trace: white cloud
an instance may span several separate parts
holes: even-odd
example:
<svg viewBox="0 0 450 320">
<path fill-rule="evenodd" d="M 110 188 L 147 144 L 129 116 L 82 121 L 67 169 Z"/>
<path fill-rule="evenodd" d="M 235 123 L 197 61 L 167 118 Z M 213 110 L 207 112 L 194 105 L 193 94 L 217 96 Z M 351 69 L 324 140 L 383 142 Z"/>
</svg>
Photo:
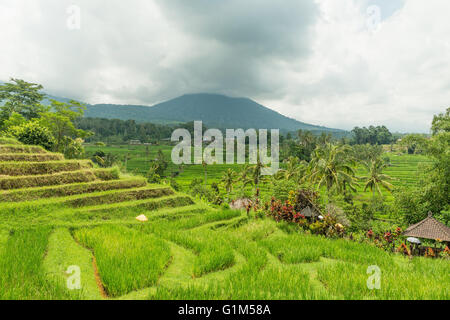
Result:
<svg viewBox="0 0 450 320">
<path fill-rule="evenodd" d="M 92 103 L 129 103 L 152 104 L 184 93 L 211 92 L 250 97 L 282 113 L 305 122 L 348 129 L 358 125 L 385 124 L 393 130 L 410 131 L 427 131 L 433 114 L 443 111 L 450 103 L 450 23 L 447 17 L 450 7 L 450 2 L 438 0 L 409 0 L 404 2 L 376 0 L 357 1 L 291 0 L 280 3 L 268 0 L 214 2 L 205 0 L 188 1 L 142 0 L 123 1 L 53 0 L 0 0 L 0 80 L 17 77 L 43 84 L 50 93 L 79 99 Z M 367 29 L 366 7 L 380 4 L 382 20 L 377 33 Z M 81 8 L 81 30 L 69 30 L 66 26 L 68 16 L 65 10 L 73 3 Z"/>
<path fill-rule="evenodd" d="M 356 2 L 318 1 L 321 9 L 321 17 L 315 27 L 315 36 L 312 45 L 314 52 L 306 62 L 307 67 L 300 72 L 293 74 L 291 82 L 298 93 L 286 96 L 279 106 L 291 116 L 302 114 L 302 120 L 349 129 L 356 125 L 385 124 L 394 130 L 428 132 L 433 115 L 444 110 L 450 103 L 450 53 L 447 41 L 450 30 L 450 24 L 447 15 L 450 10 L 450 3 L 443 1 L 432 1 L 408 0 L 401 9 L 382 22 L 378 31 L 374 33 L 367 31 L 365 13 Z"/>
</svg>

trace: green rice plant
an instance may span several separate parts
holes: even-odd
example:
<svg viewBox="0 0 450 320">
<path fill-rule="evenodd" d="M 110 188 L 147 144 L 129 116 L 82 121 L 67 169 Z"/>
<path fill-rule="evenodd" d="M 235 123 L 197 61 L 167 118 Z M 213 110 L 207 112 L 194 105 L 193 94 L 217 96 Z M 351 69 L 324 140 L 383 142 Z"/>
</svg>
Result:
<svg viewBox="0 0 450 320">
<path fill-rule="evenodd" d="M 4 153 L 0 153 L 0 162 L 13 161 L 21 161 L 38 162 L 51 161 L 64 160 L 64 158 L 62 154 L 54 153 L 46 153 L 40 154 L 38 153 L 34 154 L 30 153 L 14 153 L 8 154 Z"/>
<path fill-rule="evenodd" d="M 203 212 L 194 216 L 183 217 L 174 221 L 172 221 L 165 219 L 157 222 L 160 227 L 165 224 L 172 229 L 190 229 L 194 228 L 210 223 L 218 221 L 224 221 L 232 219 L 240 216 L 242 212 L 233 210 L 227 210 L 217 211 L 213 211 Z"/>
<path fill-rule="evenodd" d="M 63 286 L 66 286 L 69 275 L 67 272 L 71 266 L 76 266 L 80 268 L 80 284 L 81 288 L 75 290 L 79 290 L 80 298 L 85 299 L 102 299 L 101 291 L 96 282 L 95 272 L 92 261 L 93 256 L 91 251 L 76 243 L 69 230 L 65 228 L 58 228 L 52 232 L 49 238 L 46 255 L 43 264 L 44 269 L 48 275 L 53 276 L 55 280 Z"/>
<path fill-rule="evenodd" d="M 110 168 L 106 169 L 93 169 L 72 171 L 41 175 L 20 176 L 12 177 L 0 177 L 0 190 L 7 190 L 23 188 L 40 187 L 76 183 L 89 182 L 97 180 L 114 180 L 119 178 L 119 171 L 115 168 Z"/>
<path fill-rule="evenodd" d="M 164 241 L 149 234 L 145 234 L 122 226 L 112 226 L 107 225 L 90 229 L 80 229 L 75 231 L 75 237 L 81 244 L 93 250 L 95 256 L 98 269 L 104 287 L 109 296 L 116 297 L 130 292 L 136 290 L 155 285 L 159 277 L 163 272 L 170 260 L 171 256 L 169 247 Z"/>
<path fill-rule="evenodd" d="M 0 162 L 0 175 L 18 176 L 25 175 L 37 175 L 50 174 L 63 171 L 73 171 L 92 168 L 94 166 L 90 160 L 65 160 L 63 161 L 32 162 Z"/>
<path fill-rule="evenodd" d="M 5 137 L 0 137 L 0 145 L 21 145 L 22 143 L 17 140 L 13 138 Z"/>
<path fill-rule="evenodd" d="M 184 299 L 191 299 L 195 300 L 202 299 L 245 300 L 259 299 L 264 300 L 269 299 L 273 300 L 320 299 L 326 299 L 330 296 L 325 292 L 321 290 L 316 290 L 315 286 L 312 282 L 308 273 L 295 265 L 279 265 L 269 264 L 265 251 L 252 242 L 241 241 L 246 238 L 242 236 L 230 237 L 228 242 L 234 249 L 245 257 L 246 262 L 239 267 L 237 271 L 229 274 L 222 278 L 218 278 L 213 281 L 196 281 L 195 279 L 189 283 L 169 286 L 165 285 L 158 286 L 157 290 L 150 293 L 148 299 L 169 299 L 173 300 Z"/>
<path fill-rule="evenodd" d="M 114 203 L 114 204 L 122 202 L 158 198 L 175 194 L 171 188 L 151 188 L 146 187 L 142 188 L 129 190 L 115 190 L 81 195 L 73 197 L 66 198 L 62 198 L 59 200 L 67 206 L 76 208 L 86 206 Z"/>
<path fill-rule="evenodd" d="M 58 284 L 53 278 L 46 275 L 42 265 L 51 228 L 38 228 L 12 231 L 8 239 L 0 253 L 0 299 L 17 300 L 44 299 L 75 299 L 80 297 L 76 292 L 70 292 L 63 286 Z"/>
<path fill-rule="evenodd" d="M 68 184 L 55 186 L 19 189 L 7 191 L 0 191 L 0 201 L 7 202 L 15 202 L 36 200 L 53 197 L 61 197 L 96 192 L 120 189 L 127 189 L 146 186 L 146 180 L 143 178 L 129 178 L 127 179 L 104 181 L 98 181 L 83 183 Z"/>
<path fill-rule="evenodd" d="M 319 261 L 319 259 L 323 253 L 319 247 L 312 246 L 301 241 L 302 239 L 294 235 L 288 236 L 277 236 L 257 242 L 262 246 L 267 249 L 270 253 L 282 262 L 289 264 L 306 263 Z"/>
<path fill-rule="evenodd" d="M 233 251 L 230 247 L 224 245 L 227 239 L 223 233 L 206 230 L 191 230 L 181 231 L 171 226 L 171 224 L 159 224 L 158 222 L 142 226 L 138 229 L 146 233 L 150 233 L 169 240 L 183 247 L 193 251 L 196 256 L 193 267 L 192 273 L 193 277 L 200 277 L 206 274 L 214 271 L 223 270 L 230 267 L 235 263 L 235 259 Z"/>
<path fill-rule="evenodd" d="M 157 210 L 163 208 L 172 208 L 193 205 L 194 201 L 188 196 L 173 195 L 173 196 L 162 197 L 158 199 L 151 199 L 130 201 L 118 203 L 95 206 L 83 208 L 75 213 L 81 217 L 84 216 L 94 216 L 94 215 L 106 217 L 131 216 L 129 215 L 136 216 L 136 213 Z"/>
<path fill-rule="evenodd" d="M 406 299 L 411 300 L 448 299 L 450 295 L 448 288 L 450 277 L 448 273 L 448 269 L 450 262 L 442 260 L 436 260 L 437 264 L 436 269 L 426 271 L 435 271 L 432 273 L 424 273 L 423 270 L 415 269 L 416 260 L 421 260 L 424 258 L 418 258 L 410 262 L 404 262 L 401 266 L 394 264 L 388 266 L 380 267 L 380 276 L 379 289 L 371 287 L 367 285 L 369 278 L 372 274 L 368 268 L 371 265 L 363 264 L 357 264 L 340 262 L 336 264 L 318 267 L 318 278 L 335 298 L 352 300 L 357 299 L 378 299 L 401 300 Z M 431 265 L 435 264 L 433 260 L 427 258 L 427 264 Z"/>
<path fill-rule="evenodd" d="M 43 147 L 39 146 L 20 145 L 16 144 L 8 144 L 6 145 L 0 145 L 0 153 L 47 153 L 47 152 Z"/>
</svg>

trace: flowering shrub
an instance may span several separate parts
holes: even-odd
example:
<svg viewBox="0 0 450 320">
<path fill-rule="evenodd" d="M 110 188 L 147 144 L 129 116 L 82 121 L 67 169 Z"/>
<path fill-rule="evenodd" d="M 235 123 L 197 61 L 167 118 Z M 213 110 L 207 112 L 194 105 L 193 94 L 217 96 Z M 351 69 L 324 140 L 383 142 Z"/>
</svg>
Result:
<svg viewBox="0 0 450 320">
<path fill-rule="evenodd" d="M 427 249 L 425 253 L 425 257 L 435 257 L 435 254 L 432 248 L 427 248 Z"/>
<path fill-rule="evenodd" d="M 398 249 L 397 250 L 398 252 L 408 256 L 411 256 L 411 253 L 409 249 L 405 243 L 402 243 Z"/>
<path fill-rule="evenodd" d="M 443 250 L 440 254 L 440 257 L 445 258 L 450 258 L 450 250 L 448 246 L 446 246 L 444 250 L 444 252 Z"/>
</svg>

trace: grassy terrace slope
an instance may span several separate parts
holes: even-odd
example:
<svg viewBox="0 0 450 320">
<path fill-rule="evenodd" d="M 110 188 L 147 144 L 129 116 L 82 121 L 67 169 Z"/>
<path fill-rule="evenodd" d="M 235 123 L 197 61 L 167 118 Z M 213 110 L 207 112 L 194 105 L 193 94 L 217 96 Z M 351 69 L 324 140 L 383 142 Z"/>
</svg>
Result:
<svg viewBox="0 0 450 320">
<path fill-rule="evenodd" d="M 0 176 L 0 299 L 448 299 L 450 278 L 448 271 L 450 261 L 418 258 L 411 260 L 398 255 L 390 254 L 371 246 L 343 240 L 331 240 L 293 232 L 287 227 L 267 219 L 248 219 L 243 212 L 212 209 L 206 205 L 194 203 L 190 197 L 176 192 L 164 185 L 148 185 L 144 179 L 135 177 L 120 177 L 115 169 L 101 170 L 84 161 L 85 167 L 64 167 L 64 171 L 52 172 L 56 159 L 42 162 L 41 171 L 26 171 L 26 175 Z M 380 290 L 369 290 L 366 285 L 369 265 L 378 265 L 382 272 Z M 70 281 L 78 269 L 81 273 L 81 289 L 69 290 L 66 283 L 77 284 Z M 2 162 L 6 173 L 8 167 L 22 168 L 25 160 Z M 144 223 L 138 222 L 134 217 L 144 213 L 150 221 Z M 1 149 L 7 154 L 14 154 L 11 149 Z M 17 149 L 17 154 L 23 154 L 23 147 Z M 61 159 L 62 165 L 68 161 Z"/>
</svg>

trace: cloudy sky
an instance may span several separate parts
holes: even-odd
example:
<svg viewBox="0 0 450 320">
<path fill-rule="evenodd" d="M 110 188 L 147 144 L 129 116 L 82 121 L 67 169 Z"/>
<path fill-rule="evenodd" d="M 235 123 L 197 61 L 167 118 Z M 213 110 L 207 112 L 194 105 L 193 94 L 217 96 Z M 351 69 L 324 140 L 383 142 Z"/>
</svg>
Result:
<svg viewBox="0 0 450 320">
<path fill-rule="evenodd" d="M 305 122 L 350 130 L 357 125 L 386 124 L 392 131 L 413 132 L 428 132 L 432 116 L 450 106 L 450 1 L 440 0 L 282 0 L 102 0 L 0 0 L 0 81 L 15 77 L 43 84 L 48 93 L 78 99 L 89 103 L 152 104 L 187 93 L 209 92 L 251 98 L 283 114 Z"/>
</svg>

